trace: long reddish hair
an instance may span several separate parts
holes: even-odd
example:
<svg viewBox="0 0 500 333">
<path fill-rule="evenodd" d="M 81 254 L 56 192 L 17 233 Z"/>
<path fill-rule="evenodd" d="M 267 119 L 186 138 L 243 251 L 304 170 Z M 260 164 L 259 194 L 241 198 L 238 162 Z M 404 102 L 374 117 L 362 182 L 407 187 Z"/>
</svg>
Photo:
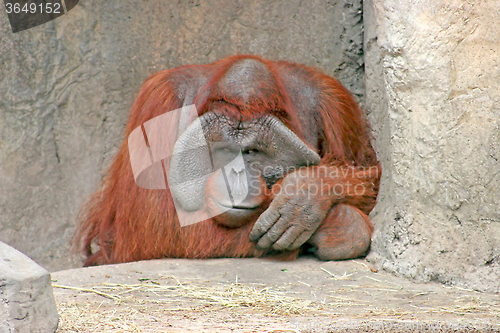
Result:
<svg viewBox="0 0 500 333">
<path fill-rule="evenodd" d="M 148 120 L 183 106 L 183 96 L 179 92 L 183 83 L 199 75 L 209 78 L 199 91 L 194 99 L 199 115 L 208 111 L 213 104 L 222 101 L 231 106 L 224 109 L 228 116 L 243 120 L 261 117 L 265 114 L 273 114 L 304 140 L 304 130 L 296 109 L 279 73 L 287 66 L 293 66 L 309 73 L 309 80 L 320 91 L 317 111 L 320 115 L 321 127 L 318 146 L 323 165 L 343 165 L 351 167 L 368 167 L 377 165 L 376 156 L 370 143 L 369 128 L 364 115 L 352 96 L 339 82 L 315 69 L 286 62 L 273 62 L 254 55 L 237 55 L 206 65 L 189 65 L 153 74 L 144 82 L 132 107 L 125 131 L 125 137 Z M 205 258 L 210 257 L 252 257 L 264 255 L 266 251 L 257 250 L 247 238 L 253 223 L 237 229 L 225 228 L 207 221 L 181 228 L 177 219 L 173 200 L 169 190 L 149 190 L 138 187 L 135 183 L 131 167 L 128 149 L 128 141 L 124 140 L 101 185 L 82 209 L 78 218 L 79 225 L 74 241 L 79 250 L 83 248 L 87 259 L 85 265 L 123 262 L 165 257 Z M 248 58 L 258 60 L 267 67 L 272 75 L 273 83 L 264 82 L 264 95 L 245 100 L 235 98 L 221 90 L 219 83 L 229 69 L 237 62 Z M 376 182 L 368 196 L 374 197 L 368 204 L 363 203 L 363 209 L 369 211 L 374 205 L 378 183 L 378 175 L 369 182 Z M 297 250 L 281 254 L 285 258 L 295 258 Z"/>
</svg>

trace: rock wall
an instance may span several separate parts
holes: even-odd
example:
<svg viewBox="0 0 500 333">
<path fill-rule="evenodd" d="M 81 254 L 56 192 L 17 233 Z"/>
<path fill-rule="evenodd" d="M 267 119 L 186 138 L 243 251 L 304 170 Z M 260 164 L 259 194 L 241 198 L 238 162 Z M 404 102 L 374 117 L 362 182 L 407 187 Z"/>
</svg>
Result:
<svg viewBox="0 0 500 333">
<path fill-rule="evenodd" d="M 363 98 L 362 23 L 362 0 L 334 1 L 301 1 L 297 0 L 247 1 L 220 0 L 216 1 L 179 1 L 83 0 L 67 14 L 48 23 L 16 34 L 12 33 L 4 8 L 0 8 L 0 240 L 22 251 L 49 270 L 80 266 L 80 261 L 70 255 L 68 242 L 73 232 L 76 215 L 85 198 L 96 188 L 118 145 L 123 139 L 123 130 L 131 104 L 143 80 L 156 71 L 191 63 L 209 63 L 228 55 L 243 53 L 258 54 L 268 58 L 294 61 L 321 68 L 328 74 L 336 76 L 359 98 Z"/>
<path fill-rule="evenodd" d="M 383 177 L 379 202 L 373 214 L 373 218 L 376 228 L 369 259 L 378 266 L 402 276 L 421 281 L 437 281 L 480 290 L 498 291 L 500 287 L 500 102 L 500 4 L 496 1 L 427 0 L 415 2 L 390 0 L 369 0 L 364 2 L 366 82 L 366 103 L 375 134 L 376 144 L 383 167 Z"/>
</svg>

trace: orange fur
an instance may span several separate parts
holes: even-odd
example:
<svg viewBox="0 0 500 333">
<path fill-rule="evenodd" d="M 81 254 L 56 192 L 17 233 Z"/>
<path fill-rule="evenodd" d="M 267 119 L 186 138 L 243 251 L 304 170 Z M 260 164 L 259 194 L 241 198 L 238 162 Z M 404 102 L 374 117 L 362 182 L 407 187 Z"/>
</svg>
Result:
<svg viewBox="0 0 500 333">
<path fill-rule="evenodd" d="M 379 171 L 375 153 L 370 143 L 369 130 L 365 117 L 351 95 L 339 82 L 315 69 L 285 62 L 273 62 L 254 56 L 241 55 L 227 58 L 208 65 L 190 65 L 159 72 L 146 79 L 132 107 L 125 133 L 126 137 L 137 127 L 149 120 L 166 112 L 182 107 L 183 99 L 176 91 L 182 83 L 201 75 L 211 78 L 199 92 L 195 101 L 199 114 L 207 112 L 213 104 L 222 101 L 232 106 L 223 109 L 228 115 L 243 120 L 257 118 L 267 114 L 273 114 L 279 118 L 301 138 L 305 139 L 304 129 L 290 95 L 284 85 L 281 73 L 286 68 L 295 68 L 307 74 L 310 80 L 320 91 L 318 112 L 320 117 L 321 128 L 318 145 L 322 165 L 352 171 L 330 182 L 361 184 L 366 190 L 363 195 L 343 195 L 335 199 L 335 203 L 344 203 L 360 209 L 365 216 L 373 208 L 378 190 Z M 85 265 L 124 262 L 165 257 L 180 258 L 243 257 L 253 257 L 274 255 L 289 259 L 296 257 L 298 250 L 281 253 L 259 250 L 249 240 L 249 234 L 255 221 L 239 228 L 228 228 L 209 220 L 181 228 L 177 219 L 172 198 L 169 190 L 150 190 L 139 188 L 134 182 L 128 152 L 128 141 L 124 140 L 99 190 L 95 192 L 80 212 L 78 229 L 74 239 L 77 248 L 83 249 L 87 258 Z M 273 75 L 273 82 L 262 82 L 262 89 L 249 100 L 236 99 L 220 89 L 219 82 L 234 63 L 246 58 L 257 59 L 267 66 Z M 366 223 L 372 228 L 368 218 Z"/>
</svg>

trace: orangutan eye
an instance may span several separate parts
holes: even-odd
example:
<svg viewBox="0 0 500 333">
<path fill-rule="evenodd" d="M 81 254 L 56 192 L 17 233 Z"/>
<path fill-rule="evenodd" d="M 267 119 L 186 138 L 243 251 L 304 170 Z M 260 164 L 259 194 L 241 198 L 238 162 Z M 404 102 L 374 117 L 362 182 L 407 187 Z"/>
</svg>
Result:
<svg viewBox="0 0 500 333">
<path fill-rule="evenodd" d="M 243 154 L 245 155 L 256 154 L 260 151 L 256 149 L 245 149 L 247 150 L 243 150 L 242 153 Z"/>
</svg>

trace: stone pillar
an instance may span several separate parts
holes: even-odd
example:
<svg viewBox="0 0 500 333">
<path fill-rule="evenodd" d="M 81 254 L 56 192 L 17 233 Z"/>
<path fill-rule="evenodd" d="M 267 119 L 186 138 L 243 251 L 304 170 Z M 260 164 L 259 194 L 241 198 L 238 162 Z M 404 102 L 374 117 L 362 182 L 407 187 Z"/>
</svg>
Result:
<svg viewBox="0 0 500 333">
<path fill-rule="evenodd" d="M 500 65 L 500 6 L 498 1 L 427 0 L 419 1 L 370 0 L 364 2 L 366 92 L 366 104 L 375 134 L 375 142 L 383 168 L 383 176 L 378 205 L 373 213 L 375 229 L 371 253 L 368 258 L 381 268 L 418 281 L 437 281 L 482 290 L 498 290 L 500 286 Z"/>
</svg>

